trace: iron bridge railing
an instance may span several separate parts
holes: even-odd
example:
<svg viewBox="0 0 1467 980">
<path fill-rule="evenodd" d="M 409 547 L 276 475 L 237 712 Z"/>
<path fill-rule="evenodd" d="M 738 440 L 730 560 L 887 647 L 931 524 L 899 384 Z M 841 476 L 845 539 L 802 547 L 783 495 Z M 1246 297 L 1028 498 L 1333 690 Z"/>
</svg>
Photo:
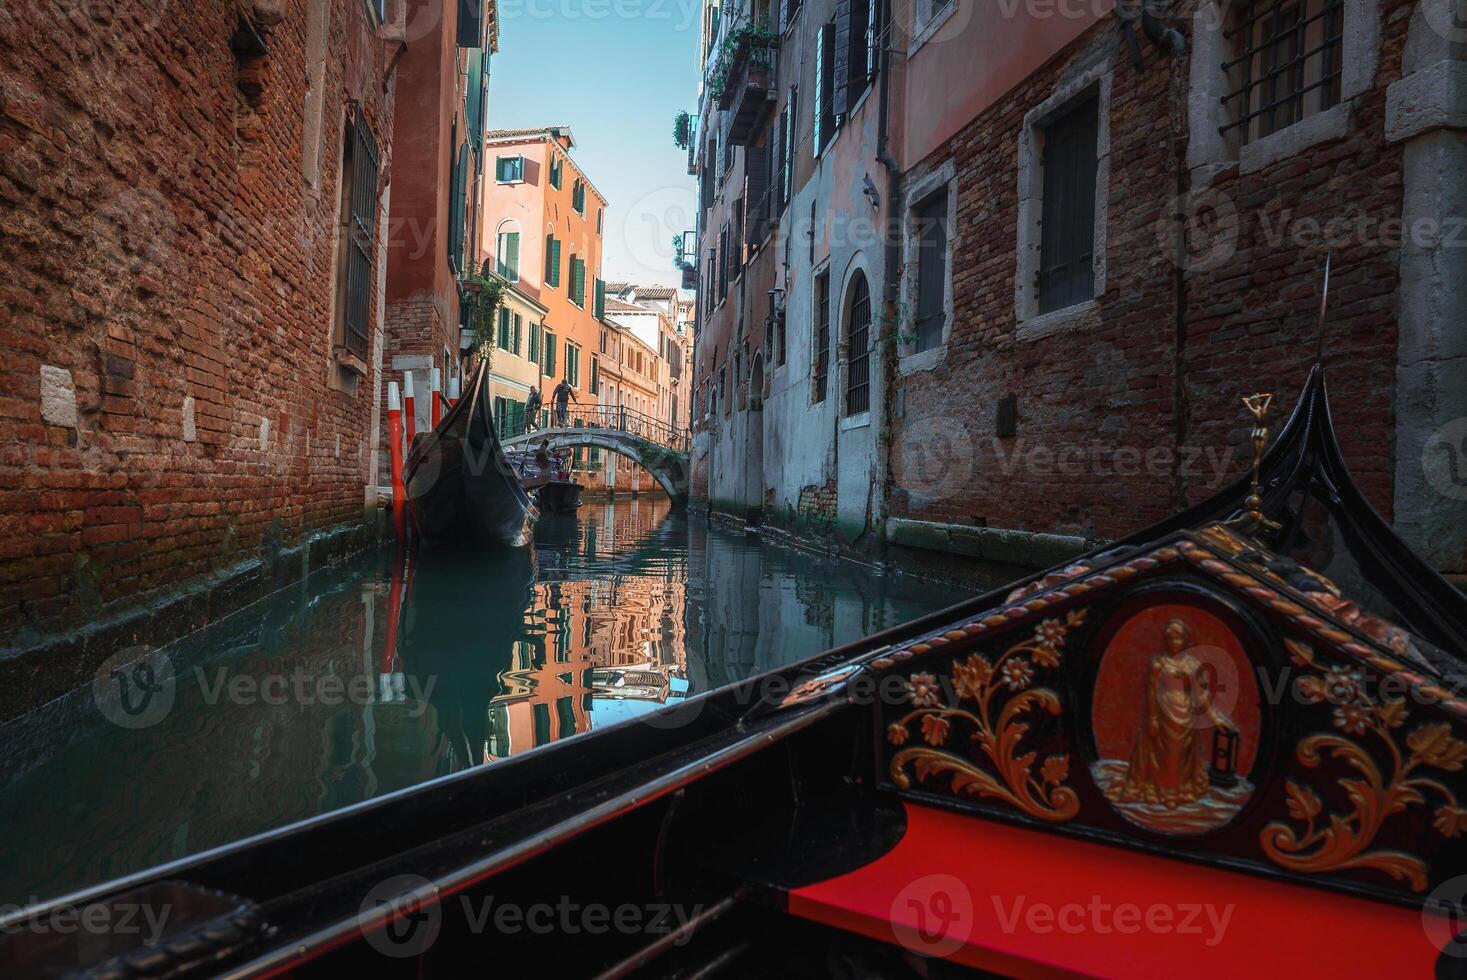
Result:
<svg viewBox="0 0 1467 980">
<path fill-rule="evenodd" d="M 542 409 L 534 418 L 522 412 L 507 414 L 498 420 L 499 436 L 504 440 L 548 429 L 584 429 L 625 433 L 675 451 L 685 451 L 689 448 L 690 436 L 687 429 L 674 426 L 643 413 L 617 406 L 597 406 L 581 407 L 573 405 L 566 411 L 564 419 L 558 418 L 555 409 Z"/>
</svg>

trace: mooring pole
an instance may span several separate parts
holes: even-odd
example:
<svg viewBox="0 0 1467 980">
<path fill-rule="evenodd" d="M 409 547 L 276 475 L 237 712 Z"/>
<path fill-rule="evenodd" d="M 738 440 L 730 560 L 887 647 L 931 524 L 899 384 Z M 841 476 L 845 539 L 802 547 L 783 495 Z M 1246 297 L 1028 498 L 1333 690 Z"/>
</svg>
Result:
<svg viewBox="0 0 1467 980">
<path fill-rule="evenodd" d="M 440 369 L 435 367 L 431 369 L 430 378 L 431 425 L 435 431 L 441 418 L 441 404 L 440 397 L 442 390 L 442 385 Z"/>
<path fill-rule="evenodd" d="M 405 435 L 406 439 L 404 453 L 410 452 L 415 436 L 415 424 L 416 418 L 413 380 L 411 371 L 404 371 L 403 404 Z"/>
<path fill-rule="evenodd" d="M 388 440 L 390 459 L 393 511 L 395 532 L 398 540 L 402 542 L 405 533 L 406 497 L 403 463 L 403 407 L 397 382 L 388 382 Z"/>
</svg>

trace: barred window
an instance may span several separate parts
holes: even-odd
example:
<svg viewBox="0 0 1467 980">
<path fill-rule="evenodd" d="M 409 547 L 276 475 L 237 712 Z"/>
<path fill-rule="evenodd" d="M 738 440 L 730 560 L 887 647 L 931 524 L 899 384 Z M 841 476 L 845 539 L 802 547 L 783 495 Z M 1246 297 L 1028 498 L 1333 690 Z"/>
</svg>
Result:
<svg viewBox="0 0 1467 980">
<path fill-rule="evenodd" d="M 848 351 L 848 366 L 846 392 L 846 415 L 851 416 L 866 412 L 870 406 L 869 364 L 870 358 L 870 330 L 872 319 L 870 291 L 865 275 L 857 271 L 851 294 L 847 331 Z"/>
<path fill-rule="evenodd" d="M 815 282 L 815 317 L 816 327 L 814 341 L 813 402 L 820 403 L 825 401 L 830 353 L 830 306 L 829 271 L 817 275 Z"/>
<path fill-rule="evenodd" d="M 1237 131 L 1243 144 L 1267 136 L 1307 117 L 1328 109 L 1341 102 L 1343 0 L 1252 0 L 1245 4 L 1225 34 L 1238 55 L 1223 65 L 1230 87 L 1223 99 L 1226 122 L 1222 129 L 1225 134 Z"/>
<path fill-rule="evenodd" d="M 345 131 L 342 171 L 342 223 L 346 233 L 340 237 L 342 251 L 338 274 L 344 278 L 340 287 L 344 301 L 338 306 L 342 311 L 338 336 L 342 347 L 361 360 L 368 358 L 369 319 L 372 283 L 371 266 L 376 232 L 378 152 L 374 139 L 364 120 L 356 119 L 348 123 Z"/>
</svg>

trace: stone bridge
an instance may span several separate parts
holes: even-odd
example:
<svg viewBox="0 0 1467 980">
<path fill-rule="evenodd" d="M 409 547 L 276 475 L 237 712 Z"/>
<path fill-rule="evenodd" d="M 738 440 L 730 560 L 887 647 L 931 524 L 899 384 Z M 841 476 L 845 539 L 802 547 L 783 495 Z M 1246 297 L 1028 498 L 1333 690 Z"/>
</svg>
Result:
<svg viewBox="0 0 1467 980">
<path fill-rule="evenodd" d="M 609 419 L 572 418 L 567 425 L 556 425 L 502 437 L 504 448 L 513 451 L 532 451 L 546 440 L 551 451 L 588 447 L 594 447 L 631 459 L 647 471 L 675 503 L 684 504 L 688 501 L 691 471 L 686 430 L 673 429 L 627 411 Z"/>
</svg>

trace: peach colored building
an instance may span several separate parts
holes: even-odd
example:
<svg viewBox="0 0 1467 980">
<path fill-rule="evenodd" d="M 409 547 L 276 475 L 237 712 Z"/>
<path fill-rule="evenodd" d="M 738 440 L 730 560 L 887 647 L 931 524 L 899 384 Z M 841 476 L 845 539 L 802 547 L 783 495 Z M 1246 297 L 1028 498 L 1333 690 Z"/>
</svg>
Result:
<svg viewBox="0 0 1467 980">
<path fill-rule="evenodd" d="M 571 405 L 591 406 L 591 356 L 599 344 L 600 328 L 596 306 L 605 289 L 600 278 L 606 200 L 570 156 L 575 143 L 568 126 L 553 126 L 536 129 L 498 130 L 486 133 L 480 260 L 547 311 L 541 323 L 530 325 L 525 347 L 538 359 L 543 402 L 549 408 L 552 391 L 563 378 L 571 385 L 576 400 Z"/>
</svg>

